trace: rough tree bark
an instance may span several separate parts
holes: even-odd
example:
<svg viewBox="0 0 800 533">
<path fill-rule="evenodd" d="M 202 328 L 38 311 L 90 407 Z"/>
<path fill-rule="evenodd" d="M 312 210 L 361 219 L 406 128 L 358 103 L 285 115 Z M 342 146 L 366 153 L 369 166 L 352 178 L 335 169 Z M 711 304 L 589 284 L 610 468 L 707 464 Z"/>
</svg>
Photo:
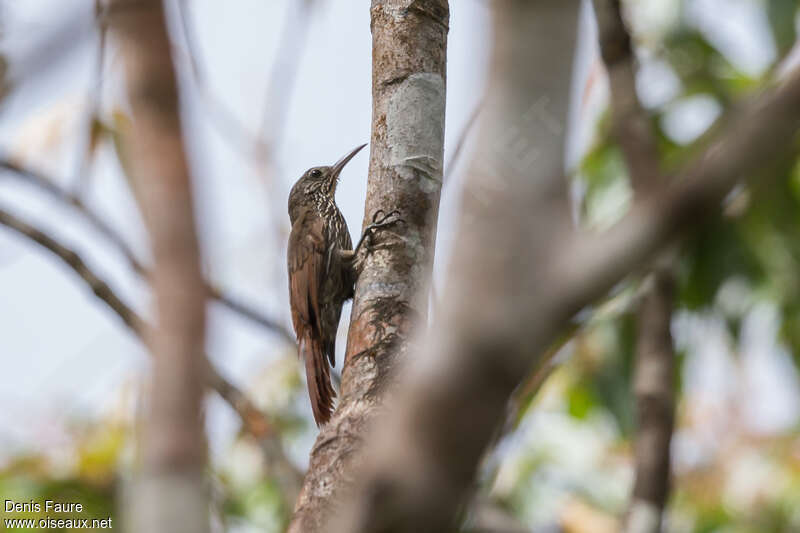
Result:
<svg viewBox="0 0 800 533">
<path fill-rule="evenodd" d="M 670 446 L 674 422 L 674 351 L 670 329 L 673 303 L 675 250 L 666 250 L 658 259 L 646 282 L 637 316 L 637 342 L 633 383 L 637 417 L 634 452 L 635 482 L 625 521 L 625 532 L 630 533 L 658 533 L 669 492 L 670 472 Z M 626 161 L 635 195 L 641 195 L 664 179 L 659 168 L 660 159 L 650 118 L 638 100 L 635 73 L 635 56 L 630 35 L 624 25 L 621 0 L 595 0 L 594 5 L 597 18 L 601 53 L 609 76 L 613 129 Z"/>
<path fill-rule="evenodd" d="M 477 149 L 462 205 L 462 214 L 439 321 L 405 376 L 365 448 L 371 452 L 352 501 L 343 506 L 341 521 L 330 530 L 343 532 L 448 531 L 472 481 L 480 456 L 503 417 L 508 396 L 575 312 L 607 292 L 626 275 L 642 267 L 671 240 L 718 214 L 721 200 L 741 178 L 791 146 L 800 128 L 800 71 L 795 71 L 785 82 L 739 106 L 713 144 L 674 179 L 657 184 L 636 198 L 631 209 L 619 222 L 604 232 L 573 230 L 555 199 L 562 187 L 563 136 L 558 132 L 564 121 L 578 6 L 578 1 L 521 1 L 492 2 L 495 31 L 490 86 Z"/>
<path fill-rule="evenodd" d="M 131 518 L 133 531 L 198 533 L 209 530 L 208 511 L 203 474 L 206 463 L 206 444 L 201 410 L 206 367 L 203 359 L 206 293 L 201 272 L 193 209 L 189 172 L 182 139 L 177 86 L 162 3 L 156 0 L 118 1 L 111 4 L 110 22 L 124 59 L 127 91 L 132 113 L 132 124 L 128 144 L 133 185 L 150 239 L 153 256 L 151 282 L 156 308 L 156 324 L 149 336 L 150 349 L 154 355 L 147 419 L 142 438 L 141 472 L 133 487 Z"/>
<path fill-rule="evenodd" d="M 442 177 L 445 99 L 446 47 L 450 8 L 446 0 L 373 0 L 371 7 L 371 27 L 373 39 L 373 108 L 370 164 L 364 223 L 369 223 L 376 212 L 398 210 L 405 223 L 378 233 L 357 284 L 348 339 L 339 402 L 330 422 L 322 428 L 311 453 L 309 467 L 289 531 L 307 533 L 330 530 L 329 516 L 353 482 L 356 467 L 361 463 L 363 439 L 371 423 L 379 412 L 397 364 L 407 356 L 409 336 L 415 324 L 425 322 L 427 299 L 425 295 L 433 257 L 435 231 Z"/>
</svg>

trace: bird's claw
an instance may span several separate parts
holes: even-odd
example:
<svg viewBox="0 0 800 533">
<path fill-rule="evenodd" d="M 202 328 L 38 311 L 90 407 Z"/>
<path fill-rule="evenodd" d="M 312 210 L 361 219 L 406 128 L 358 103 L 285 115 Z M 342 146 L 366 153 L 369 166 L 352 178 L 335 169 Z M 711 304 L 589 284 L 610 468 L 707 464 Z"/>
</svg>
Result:
<svg viewBox="0 0 800 533">
<path fill-rule="evenodd" d="M 404 224 L 405 222 L 400 216 L 400 210 L 394 210 L 388 213 L 381 209 L 379 209 L 373 214 L 372 223 L 365 228 L 365 235 L 373 233 L 376 230 L 380 228 L 396 224 Z M 389 219 L 393 217 L 397 217 L 390 221 Z"/>
<path fill-rule="evenodd" d="M 391 217 L 395 216 L 399 217 L 401 211 L 397 210 L 394 210 L 388 213 L 387 213 L 382 209 L 378 209 L 373 215 L 372 221 L 372 225 L 382 225 L 386 224 L 386 220 Z M 398 218 L 397 220 L 389 223 L 405 223 L 402 219 Z"/>
<path fill-rule="evenodd" d="M 398 210 L 394 210 L 388 213 L 381 209 L 379 209 L 373 214 L 372 221 L 364 230 L 360 241 L 355 250 L 357 254 L 363 244 L 367 250 L 367 254 L 371 250 L 372 238 L 376 230 L 396 224 L 405 224 L 405 220 L 399 217 L 401 212 Z"/>
</svg>

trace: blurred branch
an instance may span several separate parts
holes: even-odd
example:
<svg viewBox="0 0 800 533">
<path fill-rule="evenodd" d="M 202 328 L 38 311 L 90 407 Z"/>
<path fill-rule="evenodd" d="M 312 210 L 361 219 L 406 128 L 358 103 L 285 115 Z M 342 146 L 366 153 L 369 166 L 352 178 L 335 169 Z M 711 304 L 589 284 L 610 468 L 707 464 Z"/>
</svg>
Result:
<svg viewBox="0 0 800 533">
<path fill-rule="evenodd" d="M 221 131 L 221 138 L 228 142 L 233 149 L 240 150 L 245 149 L 245 156 L 249 158 L 256 157 L 265 150 L 264 142 L 256 134 L 252 133 L 228 106 L 214 95 L 208 86 L 205 71 L 202 64 L 201 54 L 188 8 L 188 0 L 178 0 L 177 7 L 184 41 L 193 77 L 201 95 L 209 107 L 209 116 L 213 118 Z"/>
<path fill-rule="evenodd" d="M 674 279 L 673 268 L 677 254 L 668 250 L 663 252 L 650 276 L 637 316 L 637 341 L 633 382 L 637 419 L 634 452 L 635 482 L 625 524 L 625 533 L 658 533 L 661 529 L 663 510 L 669 495 L 670 467 L 670 445 L 674 423 L 674 352 L 670 330 L 674 293 Z M 637 98 L 632 39 L 624 24 L 620 0 L 594 0 L 597 19 L 601 53 L 609 74 L 613 128 L 627 164 L 635 191 L 641 194 L 647 187 L 655 187 L 664 178 L 660 175 L 657 145 L 649 117 Z"/>
<path fill-rule="evenodd" d="M 674 277 L 671 269 L 673 261 L 667 260 L 663 268 L 654 270 L 649 281 L 652 285 L 646 293 L 638 314 L 638 334 L 633 382 L 637 416 L 637 424 L 634 449 L 635 471 L 635 483 L 626 519 L 625 533 L 658 533 L 661 529 L 663 511 L 669 494 L 670 472 L 670 445 L 674 423 L 674 353 L 670 329 L 674 294 Z"/>
<path fill-rule="evenodd" d="M 468 118 L 460 133 L 455 147 L 444 168 L 442 182 L 442 192 L 447 186 L 451 181 L 451 177 L 457 164 L 462 151 L 480 113 L 483 102 L 482 100 L 478 102 Z M 435 281 L 431 275 L 430 286 L 430 295 L 431 309 L 430 316 L 434 317 L 439 304 L 438 293 Z"/>
<path fill-rule="evenodd" d="M 282 134 L 289 106 L 289 98 L 299 70 L 300 60 L 306 47 L 311 17 L 311 12 L 317 0 L 300 0 L 291 3 L 287 10 L 287 16 L 284 22 L 272 70 L 265 100 L 266 104 L 259 131 L 258 137 L 271 151 Z M 262 157 L 269 157 L 269 153 L 265 151 Z"/>
<path fill-rule="evenodd" d="M 522 524 L 513 514 L 496 503 L 484 497 L 474 498 L 469 512 L 470 516 L 465 527 L 461 530 L 465 533 L 530 533 L 530 528 Z"/>
<path fill-rule="evenodd" d="M 90 185 L 91 174 L 88 170 L 89 164 L 94 152 L 95 145 L 97 141 L 97 124 L 102 106 L 103 82 L 104 65 L 106 56 L 107 40 L 107 24 L 105 18 L 105 0 L 95 0 L 95 20 L 98 38 L 98 47 L 92 91 L 90 91 L 85 138 L 79 144 L 79 151 L 77 155 L 77 167 L 74 179 L 74 196 L 79 197 L 84 195 Z"/>
<path fill-rule="evenodd" d="M 8 171 L 9 175 L 22 180 L 35 186 L 53 198 L 76 209 L 102 237 L 112 244 L 137 274 L 144 277 L 148 277 L 148 269 L 144 266 L 119 232 L 112 227 L 94 210 L 78 196 L 59 186 L 55 180 L 31 169 L 19 165 L 6 158 L 0 158 L 0 169 Z M 294 344 L 294 337 L 287 328 L 248 305 L 226 294 L 220 289 L 213 286 L 209 283 L 204 282 L 210 298 L 245 318 L 277 334 L 289 343 Z"/>
<path fill-rule="evenodd" d="M 658 182 L 659 176 L 659 154 L 650 119 L 638 100 L 635 73 L 635 59 L 631 38 L 624 25 L 621 8 L 621 0 L 594 0 L 594 6 L 597 19 L 601 54 L 608 73 L 611 96 L 612 128 L 621 148 L 630 173 L 632 185 L 636 191 Z"/>
<path fill-rule="evenodd" d="M 549 348 L 543 353 L 541 362 L 536 371 L 530 374 L 526 380 L 521 383 L 519 387 L 515 390 L 510 406 L 512 415 L 509 422 L 516 423 L 516 419 L 519 413 L 519 409 L 531 401 L 541 388 L 544 383 L 555 370 L 558 366 L 555 360 L 556 355 L 572 340 L 577 336 L 582 328 L 583 324 L 572 322 L 567 328 Z"/>
<path fill-rule="evenodd" d="M 140 337 L 145 328 L 145 323 L 141 317 L 119 298 L 110 286 L 85 263 L 79 254 L 42 230 L 18 218 L 0 207 L 0 224 L 1 224 L 34 242 L 51 252 L 74 271 L 92 290 L 94 294 L 119 316 L 125 325 Z"/>
<path fill-rule="evenodd" d="M 146 343 L 153 356 L 147 414 L 140 442 L 141 468 L 133 483 L 131 493 L 130 530 L 157 533 L 204 533 L 210 531 L 209 503 L 203 480 L 208 460 L 203 408 L 203 390 L 207 380 L 205 349 L 206 329 L 206 292 L 202 274 L 199 246 L 195 224 L 191 179 L 183 139 L 178 89 L 162 0 L 114 0 L 110 6 L 109 21 L 124 64 L 124 81 L 132 116 L 131 127 L 125 142 L 130 155 L 130 180 L 149 238 L 153 261 L 149 279 L 155 305 L 156 322 L 147 332 Z"/>
<path fill-rule="evenodd" d="M 592 304 L 590 313 L 583 312 L 592 318 L 588 320 L 579 321 L 574 316 L 545 351 L 535 368 L 520 384 L 514 391 L 509 407 L 509 415 L 501 435 L 507 434 L 514 428 L 519 420 L 520 411 L 532 401 L 546 381 L 558 367 L 561 362 L 557 357 L 569 342 L 580 338 L 590 326 L 593 321 L 606 319 L 634 312 L 640 306 L 650 287 L 640 284 L 637 290 L 632 295 L 610 295 L 599 302 Z"/>
<path fill-rule="evenodd" d="M 142 343 L 150 328 L 150 324 L 120 298 L 107 282 L 90 267 L 86 263 L 78 253 L 41 229 L 17 217 L 0 207 L 0 224 L 37 244 L 52 253 L 76 273 L 92 290 L 96 297 L 106 304 L 136 336 Z M 259 410 L 240 389 L 227 380 L 209 362 L 208 369 L 208 385 L 223 399 L 228 403 L 241 419 L 246 431 L 258 439 L 275 438 L 273 427 L 266 415 Z"/>
<path fill-rule="evenodd" d="M 462 151 L 471 132 L 480 114 L 483 104 L 483 100 L 481 100 L 475 106 L 460 133 L 455 147 L 445 167 L 443 181 L 443 188 L 450 182 L 451 176 L 457 164 Z"/>
<path fill-rule="evenodd" d="M 200 49 L 188 8 L 188 0 L 178 0 L 178 13 L 191 70 L 201 94 L 210 108 L 210 114 L 225 133 L 221 136 L 237 149 L 247 147 L 245 155 L 254 158 L 259 168 L 272 157 L 272 151 L 282 132 L 288 107 L 288 101 L 306 43 L 311 11 L 316 0 L 303 0 L 291 3 L 287 8 L 287 16 L 283 26 L 267 91 L 266 109 L 257 133 L 251 132 L 229 107 L 215 96 L 208 87 Z"/>
</svg>

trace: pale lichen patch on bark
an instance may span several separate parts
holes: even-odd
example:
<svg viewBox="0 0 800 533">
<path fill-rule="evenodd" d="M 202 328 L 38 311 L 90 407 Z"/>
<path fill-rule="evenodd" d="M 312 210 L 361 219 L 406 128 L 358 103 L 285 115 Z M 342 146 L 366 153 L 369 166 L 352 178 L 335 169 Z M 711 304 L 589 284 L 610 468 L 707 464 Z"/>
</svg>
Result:
<svg viewBox="0 0 800 533">
<path fill-rule="evenodd" d="M 386 141 L 390 151 L 389 164 L 395 167 L 399 177 L 410 179 L 420 176 L 427 178 L 430 182 L 421 181 L 422 192 L 431 193 L 438 191 L 441 185 L 443 153 L 444 126 L 445 86 L 442 76 L 436 73 L 425 72 L 410 75 L 394 87 L 388 102 L 386 114 Z"/>
</svg>

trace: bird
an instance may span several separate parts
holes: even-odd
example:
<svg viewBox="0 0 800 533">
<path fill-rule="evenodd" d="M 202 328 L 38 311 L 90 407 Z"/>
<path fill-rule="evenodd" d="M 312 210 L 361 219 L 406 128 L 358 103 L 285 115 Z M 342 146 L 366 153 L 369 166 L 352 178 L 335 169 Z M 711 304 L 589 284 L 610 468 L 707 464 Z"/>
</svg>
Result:
<svg viewBox="0 0 800 533">
<path fill-rule="evenodd" d="M 290 191 L 288 209 L 291 226 L 288 243 L 287 254 L 291 316 L 298 344 L 299 357 L 304 361 L 307 384 L 313 414 L 317 427 L 325 424 L 331 417 L 335 392 L 331 383 L 330 367 L 335 366 L 335 341 L 343 304 L 354 296 L 354 287 L 357 280 L 359 251 L 370 235 L 379 228 L 402 221 L 397 210 L 387 214 L 380 210 L 376 212 L 354 250 L 345 219 L 335 201 L 335 194 L 340 174 L 345 166 L 367 144 L 362 144 L 346 154 L 332 166 L 318 166 L 310 168 L 299 178 Z"/>
</svg>

